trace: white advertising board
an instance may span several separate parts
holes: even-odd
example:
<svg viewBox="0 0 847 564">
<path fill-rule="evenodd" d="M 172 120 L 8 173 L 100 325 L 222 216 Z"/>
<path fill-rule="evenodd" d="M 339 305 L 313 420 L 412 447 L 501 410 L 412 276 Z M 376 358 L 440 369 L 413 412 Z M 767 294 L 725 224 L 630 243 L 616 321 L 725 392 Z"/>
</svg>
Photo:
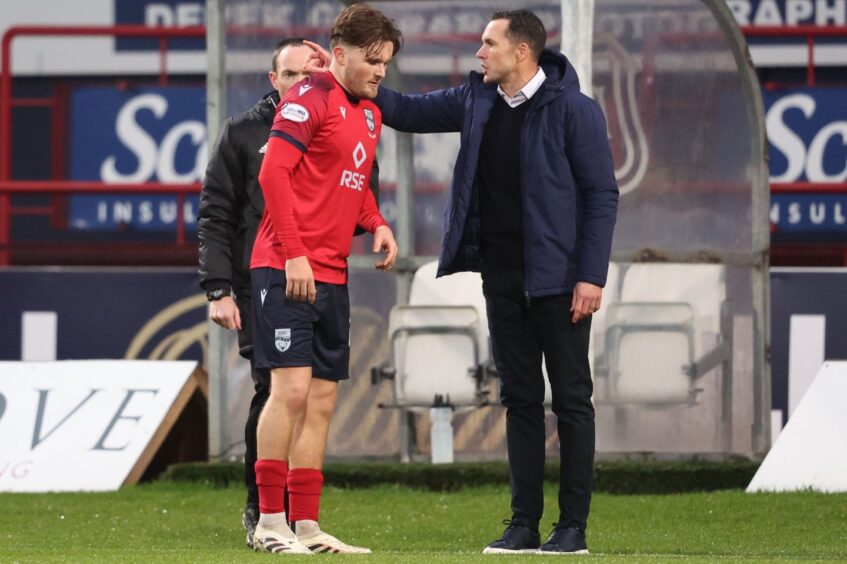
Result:
<svg viewBox="0 0 847 564">
<path fill-rule="evenodd" d="M 202 385 L 198 364 L 192 361 L 101 361 L 0 362 L 0 491 L 15 492 L 76 491 L 109 491 L 139 479 L 193 393 Z"/>
<path fill-rule="evenodd" d="M 847 492 L 847 411 L 844 407 L 847 403 L 847 361 L 831 362 L 824 363 L 747 488 L 747 492 L 815 490 L 825 492 Z"/>
</svg>

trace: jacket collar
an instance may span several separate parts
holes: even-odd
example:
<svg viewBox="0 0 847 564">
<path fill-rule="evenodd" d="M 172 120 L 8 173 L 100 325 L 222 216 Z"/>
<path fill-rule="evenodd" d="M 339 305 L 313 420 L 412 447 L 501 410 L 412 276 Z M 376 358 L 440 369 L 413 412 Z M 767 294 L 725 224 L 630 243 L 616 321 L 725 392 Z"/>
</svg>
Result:
<svg viewBox="0 0 847 564">
<path fill-rule="evenodd" d="M 498 95 L 512 108 L 516 107 L 532 98 L 543 83 L 546 78 L 544 71 L 540 66 L 537 71 L 533 76 L 514 96 L 510 96 L 503 91 L 499 84 L 497 88 Z"/>
</svg>

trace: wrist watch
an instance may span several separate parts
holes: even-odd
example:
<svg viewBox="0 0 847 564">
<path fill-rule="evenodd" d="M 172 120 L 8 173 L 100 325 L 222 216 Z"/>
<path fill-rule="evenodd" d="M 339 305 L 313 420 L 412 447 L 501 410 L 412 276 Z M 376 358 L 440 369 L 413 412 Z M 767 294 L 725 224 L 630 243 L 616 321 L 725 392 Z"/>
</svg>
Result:
<svg viewBox="0 0 847 564">
<path fill-rule="evenodd" d="M 207 300 L 210 302 L 216 301 L 226 296 L 231 296 L 231 290 L 227 288 L 220 288 L 206 292 Z"/>
</svg>

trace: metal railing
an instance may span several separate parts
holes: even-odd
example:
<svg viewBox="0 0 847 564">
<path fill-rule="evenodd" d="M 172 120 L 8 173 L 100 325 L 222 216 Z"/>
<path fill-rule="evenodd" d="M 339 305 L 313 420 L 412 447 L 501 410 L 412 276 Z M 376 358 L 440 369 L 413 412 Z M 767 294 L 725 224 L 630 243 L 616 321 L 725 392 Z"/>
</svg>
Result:
<svg viewBox="0 0 847 564">
<path fill-rule="evenodd" d="M 163 86 L 169 83 L 168 62 L 169 41 L 178 38 L 205 38 L 205 27 L 200 26 L 176 28 L 154 28 L 138 25 L 117 25 L 113 26 L 14 26 L 5 31 L 2 40 L 2 66 L 0 70 L 0 266 L 10 264 L 12 219 L 15 215 L 50 215 L 58 223 L 64 197 L 71 194 L 120 193 L 173 195 L 177 198 L 178 210 L 174 243 L 149 244 L 155 248 L 185 248 L 186 240 L 183 203 L 186 196 L 199 193 L 200 184 L 182 184 L 150 183 L 126 185 L 71 181 L 62 179 L 65 164 L 62 160 L 60 126 L 65 116 L 64 95 L 54 90 L 53 97 L 14 97 L 13 92 L 12 48 L 15 38 L 52 36 L 65 37 L 90 37 L 94 36 L 152 38 L 158 39 L 159 64 L 158 83 Z M 51 133 L 51 180 L 28 181 L 13 180 L 11 176 L 13 111 L 14 107 L 47 107 L 53 110 Z M 17 205 L 12 199 L 12 195 L 52 196 L 50 205 Z M 62 243 L 63 248 L 71 248 L 74 243 Z M 125 243 L 130 247 L 139 247 L 134 243 Z"/>
</svg>

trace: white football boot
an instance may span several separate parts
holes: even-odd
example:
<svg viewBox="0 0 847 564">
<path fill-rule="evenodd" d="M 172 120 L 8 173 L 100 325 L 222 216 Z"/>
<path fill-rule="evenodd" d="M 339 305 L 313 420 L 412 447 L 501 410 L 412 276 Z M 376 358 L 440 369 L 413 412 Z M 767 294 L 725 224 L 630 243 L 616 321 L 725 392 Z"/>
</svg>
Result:
<svg viewBox="0 0 847 564">
<path fill-rule="evenodd" d="M 367 548 L 354 546 L 345 543 L 333 536 L 318 529 L 307 534 L 298 534 L 297 537 L 302 544 L 314 553 L 330 553 L 353 554 L 369 554 L 373 551 Z"/>
<path fill-rule="evenodd" d="M 286 524 L 283 523 L 268 527 L 258 524 L 253 535 L 253 546 L 255 550 L 262 552 L 267 552 L 279 554 L 307 554 L 311 555 L 313 551 L 306 547 L 296 536 Z"/>
</svg>

